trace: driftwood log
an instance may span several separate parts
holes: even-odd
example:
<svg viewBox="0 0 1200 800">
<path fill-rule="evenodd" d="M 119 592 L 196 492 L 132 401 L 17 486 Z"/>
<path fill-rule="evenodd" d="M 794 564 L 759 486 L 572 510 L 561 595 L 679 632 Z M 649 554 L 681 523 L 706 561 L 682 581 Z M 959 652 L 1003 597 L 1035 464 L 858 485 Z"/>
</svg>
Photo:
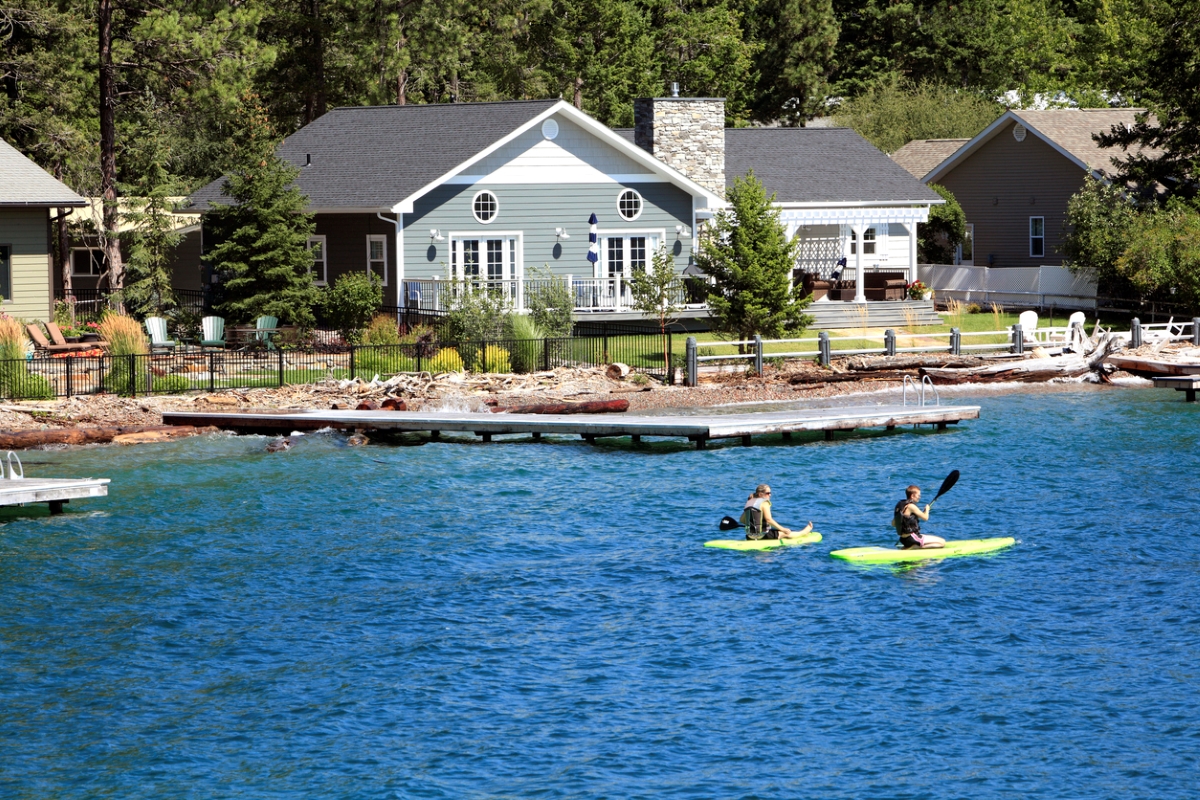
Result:
<svg viewBox="0 0 1200 800">
<path fill-rule="evenodd" d="M 615 399 L 613 400 L 598 400 L 579 402 L 545 403 L 506 407 L 493 406 L 490 410 L 494 413 L 545 414 L 570 414 L 626 412 L 630 405 L 628 399 Z"/>
<path fill-rule="evenodd" d="M 846 363 L 845 367 L 852 371 L 905 370 L 916 370 L 920 368 L 964 368 L 984 366 L 992 362 L 973 356 L 952 355 L 954 354 L 923 354 L 892 356 L 855 358 Z"/>
<path fill-rule="evenodd" d="M 113 441 L 129 443 L 166 440 L 216 431 L 215 427 L 175 426 L 133 426 L 80 427 L 21 431 L 0 431 L 0 450 L 23 449 L 45 445 L 60 444 L 76 445 L 113 442 Z"/>
</svg>

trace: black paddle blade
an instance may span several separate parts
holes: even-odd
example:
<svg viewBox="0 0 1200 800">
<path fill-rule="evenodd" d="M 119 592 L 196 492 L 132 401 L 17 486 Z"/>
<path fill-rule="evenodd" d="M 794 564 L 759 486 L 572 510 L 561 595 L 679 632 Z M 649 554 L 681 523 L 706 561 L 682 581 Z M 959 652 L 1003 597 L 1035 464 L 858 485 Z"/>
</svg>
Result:
<svg viewBox="0 0 1200 800">
<path fill-rule="evenodd" d="M 719 527 L 720 531 L 727 531 L 736 529 L 742 527 L 740 523 L 735 519 L 729 516 L 724 516 L 720 522 Z"/>
<path fill-rule="evenodd" d="M 956 484 L 960 476 L 960 472 L 957 470 L 953 470 L 946 478 L 943 482 L 938 492 L 934 497 L 934 501 L 947 492 Z"/>
</svg>

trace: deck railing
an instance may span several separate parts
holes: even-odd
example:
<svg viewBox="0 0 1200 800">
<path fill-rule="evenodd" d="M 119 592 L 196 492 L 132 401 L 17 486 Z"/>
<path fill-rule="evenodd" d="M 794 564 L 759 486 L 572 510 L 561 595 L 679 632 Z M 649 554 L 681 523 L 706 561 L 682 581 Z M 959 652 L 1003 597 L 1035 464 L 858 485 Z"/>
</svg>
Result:
<svg viewBox="0 0 1200 800">
<path fill-rule="evenodd" d="M 485 291 L 506 298 L 516 312 L 528 312 L 528 298 L 534 293 L 544 288 L 550 281 L 546 279 L 457 281 L 426 279 L 405 280 L 402 292 L 406 307 L 434 311 L 449 311 L 452 307 L 457 293 L 464 291 Z M 581 278 L 566 276 L 549 280 L 563 282 L 572 301 L 574 312 L 582 314 L 605 312 L 617 313 L 630 311 L 634 303 L 630 279 L 620 276 L 605 278 Z M 706 307 L 707 283 L 704 279 L 690 276 L 683 279 L 673 301 L 680 306 L 698 309 Z"/>
</svg>

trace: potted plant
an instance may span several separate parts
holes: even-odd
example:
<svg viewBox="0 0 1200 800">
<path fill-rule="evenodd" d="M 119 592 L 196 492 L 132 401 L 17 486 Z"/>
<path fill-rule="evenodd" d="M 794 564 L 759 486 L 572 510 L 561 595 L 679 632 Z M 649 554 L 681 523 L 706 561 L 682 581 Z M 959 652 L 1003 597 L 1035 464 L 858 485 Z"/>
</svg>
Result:
<svg viewBox="0 0 1200 800">
<path fill-rule="evenodd" d="M 927 301 L 931 299 L 933 295 L 933 291 L 920 280 L 917 280 L 907 284 L 907 291 L 908 295 L 911 299 L 918 300 Z"/>
<path fill-rule="evenodd" d="M 101 336 L 99 330 L 99 324 L 95 322 L 88 322 L 79 329 L 80 342 L 97 342 L 101 340 Z"/>
</svg>

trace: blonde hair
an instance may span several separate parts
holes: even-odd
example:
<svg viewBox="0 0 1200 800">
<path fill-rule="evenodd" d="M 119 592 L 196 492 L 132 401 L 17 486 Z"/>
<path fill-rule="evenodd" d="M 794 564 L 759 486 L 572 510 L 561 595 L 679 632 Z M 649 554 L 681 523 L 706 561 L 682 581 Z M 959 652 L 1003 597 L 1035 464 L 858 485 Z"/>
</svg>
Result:
<svg viewBox="0 0 1200 800">
<path fill-rule="evenodd" d="M 764 496 L 770 492 L 770 487 L 766 484 L 760 484 L 756 487 L 755 494 L 757 496 Z"/>
</svg>

